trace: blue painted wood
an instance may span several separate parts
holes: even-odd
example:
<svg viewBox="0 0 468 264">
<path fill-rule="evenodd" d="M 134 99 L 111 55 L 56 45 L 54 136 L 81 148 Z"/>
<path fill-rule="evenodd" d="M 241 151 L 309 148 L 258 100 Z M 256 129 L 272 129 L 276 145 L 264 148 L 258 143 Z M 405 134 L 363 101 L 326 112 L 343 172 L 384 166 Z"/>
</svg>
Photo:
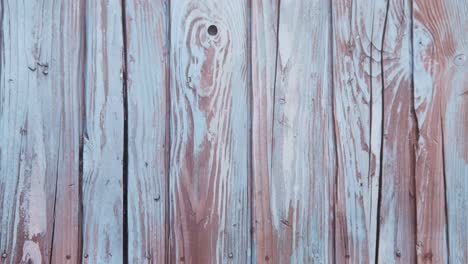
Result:
<svg viewBox="0 0 468 264">
<path fill-rule="evenodd" d="M 378 93 L 381 97 L 380 104 L 383 110 L 383 127 L 382 150 L 383 158 L 381 162 L 382 167 L 380 201 L 379 230 L 377 258 L 379 263 L 416 263 L 416 224 L 415 177 L 414 163 L 417 139 L 417 131 L 414 112 L 412 75 L 411 24 L 411 1 L 393 1 L 389 2 L 381 1 L 380 9 L 381 13 L 385 12 L 387 18 L 380 28 L 374 31 L 374 35 L 383 35 L 382 44 L 382 52 L 379 52 L 381 65 L 381 70 L 377 70 L 383 78 L 382 83 L 385 93 Z"/>
<path fill-rule="evenodd" d="M 171 5 L 171 48 L 170 52 L 171 86 L 170 92 L 171 114 L 170 123 L 171 135 L 170 181 L 171 231 L 170 262 L 199 263 L 247 263 L 250 259 L 250 138 L 250 108 L 248 30 L 249 14 L 247 1 L 214 1 L 172 0 Z"/>
<path fill-rule="evenodd" d="M 286 263 L 332 263 L 334 258 L 333 247 L 334 236 L 333 227 L 333 213 L 335 162 L 332 97 L 332 91 L 330 27 L 330 3 L 326 1 L 281 1 L 279 6 L 277 52 L 274 56 L 276 65 L 271 66 L 276 73 L 273 81 L 274 89 L 271 109 L 258 106 L 268 107 L 268 104 L 255 105 L 254 116 L 264 111 L 272 111 L 271 129 L 272 137 L 271 154 L 254 157 L 254 165 L 259 165 L 259 161 L 271 155 L 271 166 L 267 175 L 262 175 L 255 169 L 256 183 L 264 183 L 255 187 L 255 203 L 256 212 L 263 213 L 263 217 L 254 219 L 257 230 L 255 237 L 264 238 L 256 240 L 257 252 L 256 258 L 259 262 Z M 269 87 L 264 87 L 257 77 L 263 75 L 254 75 L 254 102 L 259 102 L 270 98 L 260 98 L 259 90 L 264 88 L 268 92 Z M 265 128 L 262 135 L 254 134 L 253 142 L 262 142 L 262 137 L 268 134 L 269 128 Z M 258 129 L 259 122 L 268 122 L 268 115 L 264 114 L 263 119 L 255 118 L 254 128 Z M 254 51 L 256 56 L 270 49 L 258 48 Z M 255 32 L 257 39 L 262 32 L 256 28 Z M 254 61 L 255 68 L 263 66 Z M 269 48 L 272 43 L 264 46 Z"/>
<path fill-rule="evenodd" d="M 383 1 L 357 1 L 333 0 L 332 5 L 332 18 L 333 32 L 331 36 L 333 44 L 333 91 L 337 164 L 335 214 L 335 246 L 337 263 L 375 263 L 378 217 L 379 182 L 380 176 L 380 160 L 382 133 L 382 107 L 381 94 L 382 90 L 381 61 L 382 40 L 387 7 Z"/>
<path fill-rule="evenodd" d="M 124 54 L 122 22 L 122 12 L 121 1 L 110 0 L 100 1 L 89 0 L 86 4 L 87 19 L 86 24 L 86 60 L 84 93 L 85 93 L 85 118 L 83 150 L 82 198 L 83 214 L 83 263 L 117 263 L 122 261 L 124 244 L 123 237 L 123 175 L 124 113 L 123 88 Z"/>
<path fill-rule="evenodd" d="M 82 1 L 61 2 L 44 0 L 25 1 L 1 1 L 0 22 L 0 198 L 0 263 L 78 263 L 80 256 L 80 242 L 79 159 L 82 104 L 83 32 L 84 14 Z"/>
<path fill-rule="evenodd" d="M 279 0 L 261 0 L 252 2 L 251 28 L 252 84 L 252 142 L 256 142 L 252 146 L 252 213 L 253 243 L 252 247 L 253 253 L 252 262 L 256 263 L 277 260 L 280 253 L 277 246 L 279 233 L 274 229 L 272 221 L 274 212 L 270 203 L 271 197 L 271 174 L 273 135 L 273 109 L 277 56 Z"/>
<path fill-rule="evenodd" d="M 229 263 L 466 263 L 468 258 L 468 236 L 465 222 L 468 217 L 467 77 L 467 3 L 461 0 L 329 1 L 256 0 L 252 1 L 138 0 L 68 1 L 34 0 L 24 2 L 5 0 L 0 1 L 0 263 Z"/>
<path fill-rule="evenodd" d="M 417 237 L 417 252 L 418 262 L 447 263 L 466 263 L 468 259 L 468 232 L 465 227 L 468 214 L 468 145 L 465 139 L 468 131 L 467 108 L 467 67 L 466 56 L 468 49 L 466 32 L 468 27 L 468 19 L 466 15 L 468 8 L 466 1 L 425 1 L 415 0 L 413 10 L 414 84 L 414 102 L 419 134 L 416 161 Z"/>
<path fill-rule="evenodd" d="M 128 183 L 127 187 L 128 211 L 128 263 L 168 263 L 168 234 L 169 230 L 168 219 L 169 202 L 168 198 L 169 124 L 169 0 L 145 1 L 126 1 L 126 32 L 127 54 L 127 71 L 128 79 L 127 83 L 128 141 Z"/>
</svg>

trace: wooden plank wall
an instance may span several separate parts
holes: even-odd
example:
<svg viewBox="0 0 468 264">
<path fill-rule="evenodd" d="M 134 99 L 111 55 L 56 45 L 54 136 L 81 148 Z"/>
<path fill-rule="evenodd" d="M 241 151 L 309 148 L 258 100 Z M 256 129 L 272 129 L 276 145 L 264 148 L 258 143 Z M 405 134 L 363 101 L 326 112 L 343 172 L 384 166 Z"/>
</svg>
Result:
<svg viewBox="0 0 468 264">
<path fill-rule="evenodd" d="M 468 263 L 468 21 L 468 2 L 464 0 L 150 0 L 82 0 L 70 1 L 36 0 L 25 1 L 1 0 L 0 5 L 0 263 L 424 263 Z"/>
</svg>

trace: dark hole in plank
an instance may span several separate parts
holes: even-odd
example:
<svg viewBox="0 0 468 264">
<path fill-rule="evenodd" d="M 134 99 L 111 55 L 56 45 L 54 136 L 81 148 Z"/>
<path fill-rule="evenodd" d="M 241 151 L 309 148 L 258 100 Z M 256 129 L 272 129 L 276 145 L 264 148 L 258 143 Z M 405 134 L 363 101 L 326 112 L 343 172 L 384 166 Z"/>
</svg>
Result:
<svg viewBox="0 0 468 264">
<path fill-rule="evenodd" d="M 207 30 L 209 35 L 213 36 L 217 35 L 218 31 L 217 27 L 215 25 L 211 25 L 207 28 L 209 29 Z"/>
</svg>

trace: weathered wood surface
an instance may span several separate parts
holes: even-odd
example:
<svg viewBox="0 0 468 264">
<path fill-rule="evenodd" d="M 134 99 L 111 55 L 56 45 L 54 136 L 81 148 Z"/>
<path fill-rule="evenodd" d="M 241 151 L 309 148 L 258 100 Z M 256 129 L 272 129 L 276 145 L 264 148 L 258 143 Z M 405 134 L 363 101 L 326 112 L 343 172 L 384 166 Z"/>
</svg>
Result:
<svg viewBox="0 0 468 264">
<path fill-rule="evenodd" d="M 115 263 L 123 260 L 123 172 L 124 116 L 123 79 L 124 63 L 123 58 L 122 9 L 120 1 L 100 1 L 88 0 L 86 4 L 86 69 L 84 77 L 85 81 L 84 91 L 85 95 L 85 124 L 83 134 L 83 165 L 82 188 L 83 223 L 83 249 L 81 263 Z"/>
<path fill-rule="evenodd" d="M 448 49 L 445 53 L 445 64 L 440 63 L 445 66 L 445 80 L 435 81 L 433 83 L 442 83 L 443 87 L 437 87 L 444 89 L 445 99 L 441 104 L 442 108 L 441 118 L 442 138 L 446 199 L 449 263 L 468 263 L 468 257 L 468 172 L 468 57 L 468 1 L 445 1 L 447 22 L 440 31 L 450 32 L 451 37 L 446 37 L 446 43 L 453 39 L 453 46 L 450 50 L 450 43 L 439 44 L 441 50 Z"/>
<path fill-rule="evenodd" d="M 278 247 L 278 232 L 273 224 L 273 209 L 270 201 L 272 193 L 271 188 L 273 129 L 273 107 L 276 75 L 277 59 L 279 0 L 252 1 L 251 32 L 251 59 L 252 79 L 251 83 L 252 91 L 252 142 L 256 142 L 252 146 L 252 205 L 253 257 L 252 261 L 260 263 L 276 259 L 277 262 L 279 256 Z"/>
<path fill-rule="evenodd" d="M 381 108 L 382 101 L 378 99 L 382 91 L 380 68 L 380 52 L 382 44 L 382 25 L 385 21 L 386 11 L 382 1 L 356 1 L 332 0 L 332 18 L 333 32 L 332 36 L 333 50 L 333 89 L 334 115 L 337 163 L 335 214 L 335 247 L 337 263 L 371 263 L 375 262 L 377 231 L 379 182 L 380 177 L 381 133 L 381 123 L 382 119 Z"/>
<path fill-rule="evenodd" d="M 420 263 L 466 263 L 468 259 L 468 232 L 466 226 L 468 203 L 468 145 L 466 139 L 468 133 L 467 106 L 468 68 L 466 60 L 468 53 L 467 33 L 468 29 L 468 3 L 464 1 L 424 1 L 416 0 L 413 7 L 414 87 L 414 100 L 418 129 L 418 146 L 416 156 L 417 256 Z"/>
<path fill-rule="evenodd" d="M 314 0 L 306 1 L 278 0 L 200 1 L 190 0 L 18 1 L 0 0 L 0 263 L 458 263 L 468 263 L 468 142 L 467 63 L 468 3 L 463 0 Z"/>
<path fill-rule="evenodd" d="M 26 2 L 5 0 L 1 2 L 0 49 L 0 211 L 0 263 L 79 263 L 80 251 L 80 203 L 79 199 L 80 177 L 79 161 L 82 112 L 83 60 L 84 5 L 83 1 L 69 1 L 61 2 L 45 0 L 30 1 Z"/>
<path fill-rule="evenodd" d="M 258 29 L 254 30 L 256 43 L 253 51 L 256 59 L 261 56 L 266 56 L 252 61 L 255 71 L 253 76 L 254 114 L 255 118 L 253 142 L 262 142 L 253 149 L 257 155 L 262 147 L 264 155 L 254 157 L 255 196 L 256 205 L 254 223 L 257 250 L 256 255 L 257 262 L 290 263 L 333 262 L 333 212 L 333 188 L 335 160 L 332 116 L 330 54 L 330 5 L 328 1 L 281 1 L 278 11 L 270 6 L 255 6 L 255 10 L 264 20 L 254 20 L 254 26 L 274 27 L 276 23 L 269 17 L 279 11 L 277 48 L 271 40 L 274 36 L 274 28 L 264 33 Z M 278 53 L 273 53 L 276 47 Z"/>
<path fill-rule="evenodd" d="M 169 131 L 169 34 L 169 1 L 163 0 L 154 1 L 146 0 L 142 1 L 127 1 L 126 12 L 127 74 L 128 152 L 128 181 L 127 185 L 128 213 L 128 259 L 130 263 L 167 263 L 168 244 L 167 240 L 169 228 L 167 221 L 168 217 L 168 196 L 167 189 L 168 185 Z"/>
<path fill-rule="evenodd" d="M 248 62 L 248 11 L 247 1 L 204 1 L 176 0 L 171 2 L 171 49 L 170 53 L 171 75 L 170 101 L 171 105 L 170 129 L 171 147 L 170 171 L 171 231 L 170 262 L 195 263 L 223 263 L 229 261 L 244 263 L 248 261 L 250 253 L 250 204 L 249 200 L 250 158 L 250 117 L 250 94 L 248 83 L 250 68 Z"/>
<path fill-rule="evenodd" d="M 380 202 L 379 231 L 377 256 L 379 263 L 416 263 L 416 224 L 415 189 L 414 181 L 415 171 L 416 126 L 413 101 L 412 76 L 411 1 L 401 0 L 384 3 L 385 21 L 377 34 L 382 34 L 380 54 L 380 60 L 381 68 L 375 70 L 381 75 L 384 94 L 380 93 L 381 98 L 380 102 L 383 109 L 382 160 Z"/>
</svg>

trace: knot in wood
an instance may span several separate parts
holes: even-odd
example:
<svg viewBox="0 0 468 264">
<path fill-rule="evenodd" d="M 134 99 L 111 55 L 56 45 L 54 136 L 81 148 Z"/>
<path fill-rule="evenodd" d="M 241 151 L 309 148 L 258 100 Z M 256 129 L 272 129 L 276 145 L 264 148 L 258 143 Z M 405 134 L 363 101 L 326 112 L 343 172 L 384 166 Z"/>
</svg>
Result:
<svg viewBox="0 0 468 264">
<path fill-rule="evenodd" d="M 463 66 L 465 64 L 466 60 L 466 55 L 464 54 L 459 54 L 455 56 L 453 61 L 455 65 L 459 66 Z"/>
</svg>

